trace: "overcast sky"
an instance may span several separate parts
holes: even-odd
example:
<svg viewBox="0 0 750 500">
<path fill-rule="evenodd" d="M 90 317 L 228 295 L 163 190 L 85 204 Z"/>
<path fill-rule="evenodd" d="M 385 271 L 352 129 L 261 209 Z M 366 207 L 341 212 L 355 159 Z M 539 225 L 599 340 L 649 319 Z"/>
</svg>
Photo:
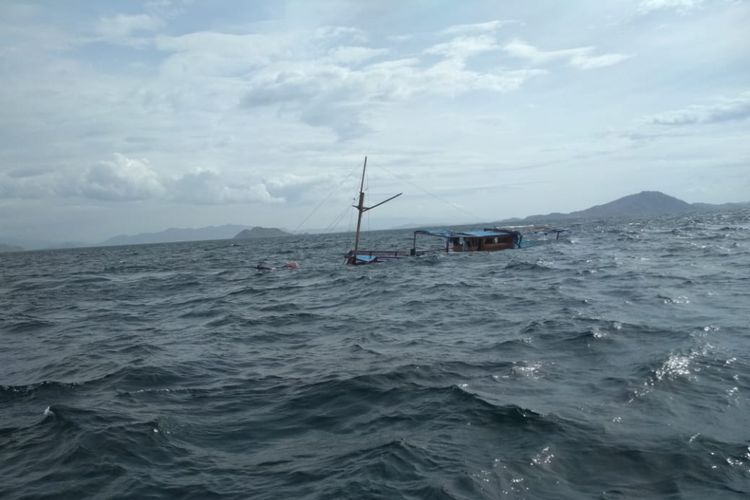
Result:
<svg viewBox="0 0 750 500">
<path fill-rule="evenodd" d="M 0 237 L 99 241 L 118 234 L 231 223 L 304 229 L 346 228 L 364 154 L 369 155 L 368 197 L 373 203 L 403 190 L 403 196 L 371 213 L 371 226 L 486 221 L 545 212 L 578 210 L 643 190 L 658 190 L 685 200 L 715 203 L 750 200 L 750 2 L 733 0 L 450 1 L 434 0 L 147 1 L 1 1 L 0 6 Z"/>
</svg>

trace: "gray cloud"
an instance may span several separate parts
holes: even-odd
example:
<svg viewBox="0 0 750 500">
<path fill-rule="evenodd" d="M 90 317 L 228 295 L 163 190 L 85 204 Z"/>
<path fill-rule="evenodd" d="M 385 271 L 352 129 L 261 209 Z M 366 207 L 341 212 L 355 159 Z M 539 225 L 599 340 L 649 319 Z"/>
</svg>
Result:
<svg viewBox="0 0 750 500">
<path fill-rule="evenodd" d="M 693 105 L 681 110 L 676 110 L 654 115 L 647 118 L 647 122 L 654 125 L 671 126 L 684 126 L 698 124 L 711 124 L 744 120 L 750 118 L 750 92 L 746 92 L 735 98 L 731 99 L 726 99 L 716 103 L 708 105 Z"/>
<path fill-rule="evenodd" d="M 749 3 L 730 0 L 713 2 L 643 1 L 650 15 L 633 15 L 641 2 L 587 2 L 538 8 L 523 2 L 486 2 L 472 9 L 450 2 L 437 15 L 428 3 L 366 7 L 350 2 L 334 2 L 326 9 L 303 2 L 248 3 L 242 10 L 225 2 L 155 0 L 129 4 L 106 1 L 93 10 L 77 3 L 0 1 L 0 66 L 0 188 L 6 214 L 0 224 L 87 230 L 74 209 L 89 213 L 106 232 L 118 221 L 132 225 L 223 223 L 237 214 L 236 203 L 273 204 L 275 210 L 257 210 L 258 224 L 295 226 L 301 212 L 329 194 L 337 176 L 369 154 L 372 180 L 382 164 L 430 191 L 460 190 L 450 201 L 479 209 L 485 217 L 577 208 L 626 188 L 643 190 L 641 172 L 675 196 L 697 178 L 659 174 L 661 168 L 679 168 L 691 157 L 737 160 L 747 156 L 745 87 Z M 378 178 L 374 189 L 408 192 L 398 204 L 419 220 L 427 213 L 452 221 L 454 216 L 415 199 L 402 183 L 385 189 Z M 495 178 L 519 187 L 476 203 L 468 194 Z M 727 188 L 715 198 L 740 199 L 747 194 L 737 182 L 722 180 Z M 322 208 L 310 226 L 324 227 L 328 211 Z M 737 99 L 705 100 L 718 89 Z M 560 189 L 524 189 L 542 180 Z M 340 210 L 344 210 L 349 204 L 337 194 Z M 610 152 L 606 158 L 593 156 L 602 149 Z M 586 189 L 572 185 L 586 177 Z M 603 136 L 603 129 L 624 132 Z M 617 65 L 616 71 L 592 71 Z M 133 221 L 135 209 L 145 220 Z M 686 8 L 701 15 L 681 15 Z M 50 209 L 61 222 L 52 224 Z"/>
<path fill-rule="evenodd" d="M 315 100 L 302 108 L 299 117 L 304 123 L 313 126 L 330 128 L 341 140 L 347 140 L 362 137 L 373 129 L 367 123 L 367 111 L 354 104 L 338 103 L 335 98 L 328 100 Z"/>
<path fill-rule="evenodd" d="M 0 196 L 4 199 L 43 199 L 55 196 L 56 187 L 56 183 L 50 176 L 40 175 L 27 176 L 11 175 L 4 175 L 0 174 Z"/>
<path fill-rule="evenodd" d="M 31 167 L 17 168 L 8 171 L 6 174 L 9 178 L 20 179 L 41 176 L 49 174 L 52 172 L 52 169 L 48 167 L 34 166 L 29 166 Z"/>
<path fill-rule="evenodd" d="M 248 81 L 250 89 L 240 100 L 242 108 L 275 106 L 281 114 L 291 114 L 310 126 L 331 128 L 341 140 L 359 137 L 371 130 L 365 119 L 369 110 L 379 105 L 408 99 L 415 96 L 458 95 L 481 90 L 503 93 L 516 90 L 529 79 L 545 72 L 537 69 L 511 70 L 494 68 L 488 71 L 469 69 L 467 60 L 476 55 L 501 49 L 492 36 L 482 34 L 473 36 L 457 36 L 447 42 L 438 43 L 424 50 L 424 54 L 440 58 L 394 58 L 356 66 L 367 58 L 387 55 L 386 50 L 345 46 L 332 49 L 329 54 L 351 53 L 357 57 L 321 57 L 311 62 L 284 60 L 272 62 L 256 72 Z"/>
</svg>

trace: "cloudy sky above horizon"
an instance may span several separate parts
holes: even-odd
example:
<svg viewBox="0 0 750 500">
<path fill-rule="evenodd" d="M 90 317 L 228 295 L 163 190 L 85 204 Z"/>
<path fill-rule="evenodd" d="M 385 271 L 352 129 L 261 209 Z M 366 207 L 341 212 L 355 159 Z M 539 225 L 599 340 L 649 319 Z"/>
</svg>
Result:
<svg viewBox="0 0 750 500">
<path fill-rule="evenodd" d="M 0 10 L 0 238 L 99 241 L 118 234 L 232 223 L 306 230 L 329 228 L 345 230 L 364 155 L 369 155 L 368 196 L 374 202 L 403 190 L 403 197 L 371 213 L 372 228 L 405 224 L 461 223 L 582 209 L 642 190 L 658 190 L 690 202 L 750 201 L 750 2 L 742 0 L 480 1 L 453 2 L 437 0 L 359 2 L 354 0 L 218 1 L 181 0 L 127 1 L 2 1 Z"/>
</svg>

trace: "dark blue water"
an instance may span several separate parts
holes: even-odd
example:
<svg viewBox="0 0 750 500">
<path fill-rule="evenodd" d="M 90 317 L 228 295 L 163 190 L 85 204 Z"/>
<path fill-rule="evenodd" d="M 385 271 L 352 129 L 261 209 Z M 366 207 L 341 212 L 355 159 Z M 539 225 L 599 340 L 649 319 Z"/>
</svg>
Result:
<svg viewBox="0 0 750 500">
<path fill-rule="evenodd" d="M 442 255 L 360 267 L 342 265 L 350 240 L 348 235 L 311 236 L 247 242 L 234 247 L 227 241 L 20 253 L 0 255 L 0 498 L 464 498 L 747 498 L 750 483 L 750 211 L 700 216 L 574 225 L 568 239 L 554 245 L 492 253 Z M 365 235 L 366 246 L 409 246 L 409 233 L 387 232 Z M 296 259 L 301 269 L 259 273 L 253 268 L 262 259 L 273 265 Z"/>
</svg>

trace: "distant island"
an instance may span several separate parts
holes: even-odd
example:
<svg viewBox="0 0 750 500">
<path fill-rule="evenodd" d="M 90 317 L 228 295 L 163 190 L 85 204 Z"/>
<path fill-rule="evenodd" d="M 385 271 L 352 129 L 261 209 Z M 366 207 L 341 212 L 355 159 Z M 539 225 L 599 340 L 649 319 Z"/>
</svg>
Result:
<svg viewBox="0 0 750 500">
<path fill-rule="evenodd" d="M 213 226 L 198 228 L 170 228 L 163 231 L 151 233 L 144 233 L 133 235 L 121 235 L 108 239 L 100 244 L 106 246 L 128 245 L 162 243 L 195 241 L 231 239 L 239 232 L 249 228 L 249 226 L 238 225 L 228 224 L 230 225 Z"/>
<path fill-rule="evenodd" d="M 228 224 L 226 225 L 197 228 L 172 228 L 159 232 L 130 235 L 122 235 L 111 238 L 100 244 L 104 246 L 134 245 L 177 242 L 256 238 L 283 236 L 291 234 L 277 228 L 267 228 Z"/>
<path fill-rule="evenodd" d="M 13 252 L 24 251 L 24 248 L 17 246 L 14 245 L 0 244 L 0 253 L 7 252 Z"/>
<path fill-rule="evenodd" d="M 699 203 L 690 203 L 657 191 L 643 191 L 643 192 L 622 197 L 611 202 L 568 213 L 554 213 L 534 215 L 523 218 L 513 218 L 495 221 L 494 225 L 515 225 L 565 223 L 580 220 L 591 220 L 621 217 L 643 218 L 694 213 L 700 213 L 749 208 L 750 202 L 717 204 Z M 292 234 L 281 229 L 228 224 L 198 228 L 172 228 L 158 232 L 116 236 L 98 244 L 97 246 L 108 246 L 232 239 L 239 240 L 287 236 Z M 6 238 L 0 245 L 0 252 L 11 252 L 40 249 L 82 247 L 96 245 L 89 243 L 68 243 Z M 416 223 L 402 226 L 396 229 L 405 229 L 425 226 Z"/>
<path fill-rule="evenodd" d="M 750 208 L 750 203 L 732 203 L 717 205 L 702 203 L 688 203 L 684 201 L 657 191 L 643 191 L 643 192 L 626 196 L 605 204 L 593 206 L 587 209 L 568 213 L 553 213 L 542 215 L 534 215 L 523 218 L 508 219 L 501 222 L 508 224 L 517 224 L 546 223 L 558 221 L 601 219 L 616 217 L 655 217 L 665 215 L 675 215 L 739 208 Z"/>
<path fill-rule="evenodd" d="M 239 240 L 246 239 L 252 239 L 284 236 L 288 236 L 291 234 L 280 229 L 276 228 L 254 227 L 250 229 L 244 229 L 234 236 L 233 239 Z"/>
</svg>

